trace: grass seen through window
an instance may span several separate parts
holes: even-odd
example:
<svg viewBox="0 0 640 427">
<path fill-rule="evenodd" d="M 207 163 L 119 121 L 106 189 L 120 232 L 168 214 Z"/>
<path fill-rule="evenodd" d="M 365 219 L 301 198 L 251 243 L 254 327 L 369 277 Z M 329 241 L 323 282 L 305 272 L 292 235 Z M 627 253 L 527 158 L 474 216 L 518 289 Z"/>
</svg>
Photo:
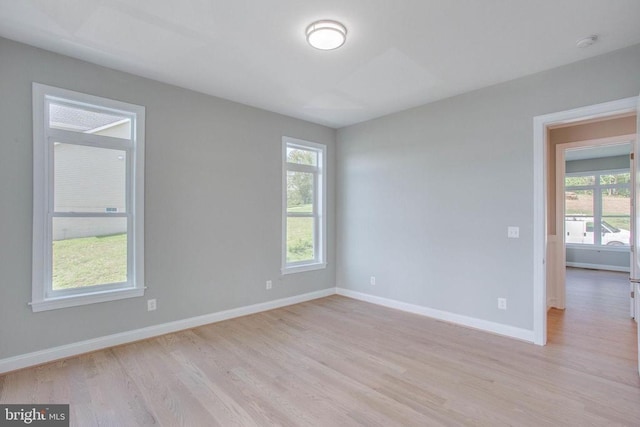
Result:
<svg viewBox="0 0 640 427">
<path fill-rule="evenodd" d="M 114 235 L 65 239 L 53 242 L 53 290 L 76 288 L 104 284 L 127 282 L 127 233 Z"/>
<path fill-rule="evenodd" d="M 287 262 L 293 262 L 314 259 L 313 236 L 313 228 L 314 218 L 310 217 L 289 217 L 287 220 Z M 308 212 L 312 209 L 310 204 L 289 207 L 288 212 Z"/>
</svg>

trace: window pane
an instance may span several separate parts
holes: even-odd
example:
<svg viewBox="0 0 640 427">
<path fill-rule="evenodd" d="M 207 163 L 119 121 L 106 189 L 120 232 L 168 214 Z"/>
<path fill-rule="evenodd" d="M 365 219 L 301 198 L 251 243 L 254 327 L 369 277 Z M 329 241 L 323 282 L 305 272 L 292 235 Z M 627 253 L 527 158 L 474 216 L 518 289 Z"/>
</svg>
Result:
<svg viewBox="0 0 640 427">
<path fill-rule="evenodd" d="M 600 175 L 600 185 L 617 184 L 628 184 L 630 181 L 630 174 L 628 171 L 627 173 L 615 174 L 604 175 Z"/>
<path fill-rule="evenodd" d="M 315 260 L 314 247 L 314 227 L 315 219 L 312 217 L 287 217 L 287 257 L 286 262 L 288 263 L 300 261 Z"/>
<path fill-rule="evenodd" d="M 628 246 L 630 243 L 630 205 L 631 201 L 628 188 L 624 189 L 602 189 L 602 236 L 601 241 L 603 245 L 624 245 Z"/>
<path fill-rule="evenodd" d="M 595 175 L 589 176 L 565 176 L 565 186 L 569 187 L 576 186 L 595 185 Z"/>
<path fill-rule="evenodd" d="M 314 174 L 305 172 L 287 171 L 287 213 L 313 213 L 314 191 Z"/>
<path fill-rule="evenodd" d="M 594 205 L 593 190 L 578 190 L 576 191 L 569 191 L 565 192 L 565 242 L 568 244 L 595 244 L 594 233 L 594 225 L 593 221 L 594 213 Z"/>
<path fill-rule="evenodd" d="M 588 216 L 593 217 L 594 202 L 593 197 L 593 190 L 578 190 L 574 191 L 569 191 L 565 192 L 565 211 L 566 215 Z"/>
<path fill-rule="evenodd" d="M 53 290 L 84 287 L 103 284 L 127 282 L 127 218 L 53 218 L 52 284 Z"/>
<path fill-rule="evenodd" d="M 56 212 L 91 212 L 110 213 L 126 211 L 126 151 L 91 147 L 79 145 L 59 143 L 54 143 L 54 208 Z"/>
<path fill-rule="evenodd" d="M 80 107 L 70 106 L 62 104 L 51 103 L 49 107 L 49 126 L 52 128 L 85 133 L 116 137 L 120 138 L 131 139 L 131 119 L 125 116 L 109 113 L 94 112 Z"/>
<path fill-rule="evenodd" d="M 308 165 L 317 166 L 318 162 L 318 155 L 316 151 L 304 150 L 303 149 L 287 147 L 287 162 Z"/>
</svg>

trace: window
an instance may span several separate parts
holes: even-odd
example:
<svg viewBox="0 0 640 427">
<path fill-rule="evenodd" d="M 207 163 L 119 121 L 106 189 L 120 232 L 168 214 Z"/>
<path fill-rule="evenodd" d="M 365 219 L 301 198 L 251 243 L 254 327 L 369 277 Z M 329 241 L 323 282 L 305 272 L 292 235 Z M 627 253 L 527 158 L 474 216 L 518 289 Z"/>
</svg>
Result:
<svg viewBox="0 0 640 427">
<path fill-rule="evenodd" d="M 33 83 L 34 154 L 34 184 L 32 310 L 40 311 L 144 295 L 143 243 L 144 175 L 144 107 Z"/>
<path fill-rule="evenodd" d="M 595 172 L 576 174 L 567 174 L 565 178 L 565 240 L 566 244 L 629 247 L 630 243 L 630 172 L 618 170 L 617 171 Z"/>
<path fill-rule="evenodd" d="M 325 173 L 326 163 L 326 146 L 320 144 L 284 137 L 283 142 L 283 252 L 282 257 L 283 261 L 282 270 L 283 274 L 322 268 L 326 266 L 326 242 L 325 201 L 326 177 Z"/>
</svg>

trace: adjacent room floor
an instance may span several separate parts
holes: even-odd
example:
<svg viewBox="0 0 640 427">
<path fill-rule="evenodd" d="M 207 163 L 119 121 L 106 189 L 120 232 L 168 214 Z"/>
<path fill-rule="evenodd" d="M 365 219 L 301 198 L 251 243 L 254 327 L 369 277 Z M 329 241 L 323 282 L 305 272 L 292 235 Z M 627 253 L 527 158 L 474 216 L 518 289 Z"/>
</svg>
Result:
<svg viewBox="0 0 640 427">
<path fill-rule="evenodd" d="M 541 347 L 338 296 L 330 297 L 138 342 L 0 376 L 0 403 L 70 403 L 72 425 L 281 425 L 345 426 L 440 425 L 637 425 L 640 415 L 640 380 L 637 372 L 634 322 L 629 317 L 625 274 L 568 270 L 568 310 L 549 313 L 549 345 Z"/>
</svg>

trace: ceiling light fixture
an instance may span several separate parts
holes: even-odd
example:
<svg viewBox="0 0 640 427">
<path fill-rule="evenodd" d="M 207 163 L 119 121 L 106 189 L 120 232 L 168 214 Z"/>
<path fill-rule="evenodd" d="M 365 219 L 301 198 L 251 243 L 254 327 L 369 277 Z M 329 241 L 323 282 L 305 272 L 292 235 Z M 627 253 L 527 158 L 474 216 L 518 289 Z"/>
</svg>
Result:
<svg viewBox="0 0 640 427">
<path fill-rule="evenodd" d="M 347 31 L 345 26 L 337 21 L 327 20 L 320 20 L 309 25 L 306 30 L 306 37 L 309 44 L 313 47 L 322 50 L 332 50 L 340 47 L 345 43 Z"/>
<path fill-rule="evenodd" d="M 579 48 L 585 48 L 589 47 L 594 44 L 595 44 L 598 39 L 598 35 L 592 35 L 581 39 L 576 42 L 576 46 Z"/>
</svg>

